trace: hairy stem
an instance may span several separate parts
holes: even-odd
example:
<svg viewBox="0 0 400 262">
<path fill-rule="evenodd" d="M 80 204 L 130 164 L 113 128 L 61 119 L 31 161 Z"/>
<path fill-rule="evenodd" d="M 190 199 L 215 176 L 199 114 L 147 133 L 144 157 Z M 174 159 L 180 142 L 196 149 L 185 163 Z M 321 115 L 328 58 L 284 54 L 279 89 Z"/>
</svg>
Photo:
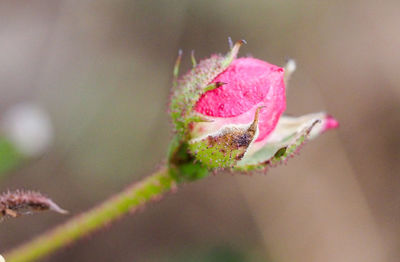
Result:
<svg viewBox="0 0 400 262">
<path fill-rule="evenodd" d="M 164 167 L 146 178 L 142 181 L 131 185 L 125 190 L 102 203 L 87 212 L 73 218 L 52 230 L 13 250 L 4 256 L 8 262 L 22 262 L 33 261 L 43 257 L 85 236 L 98 229 L 99 229 L 121 217 L 128 212 L 133 211 L 150 201 L 158 198 L 175 187 L 176 183 L 175 179 L 170 176 L 168 168 Z"/>
</svg>

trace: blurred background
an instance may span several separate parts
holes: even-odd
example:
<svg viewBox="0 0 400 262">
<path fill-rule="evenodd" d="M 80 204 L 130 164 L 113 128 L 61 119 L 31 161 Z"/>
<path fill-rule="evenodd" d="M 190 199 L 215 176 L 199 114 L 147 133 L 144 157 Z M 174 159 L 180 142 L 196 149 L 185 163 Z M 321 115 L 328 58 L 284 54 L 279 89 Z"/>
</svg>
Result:
<svg viewBox="0 0 400 262">
<path fill-rule="evenodd" d="M 48 261 L 206 261 L 328 262 L 333 261 L 399 261 L 400 255 L 400 61 L 400 2 L 367 0 L 341 1 L 295 0 L 269 1 L 87 1 L 20 0 L 0 2 L 0 120 L 16 105 L 32 105 L 39 108 L 52 125 L 43 139 L 47 148 L 38 148 L 39 153 L 1 173 L 0 191 L 20 188 L 35 189 L 47 194 L 72 214 L 80 213 L 149 173 L 162 163 L 171 134 L 171 127 L 166 110 L 173 66 L 179 47 L 184 51 L 183 72 L 190 68 L 190 50 L 195 49 L 197 59 L 228 50 L 228 37 L 247 40 L 248 44 L 242 47 L 241 55 L 250 55 L 282 66 L 289 56 L 297 61 L 298 69 L 292 78 L 287 94 L 288 114 L 297 115 L 325 110 L 335 116 L 341 124 L 340 129 L 328 132 L 303 148 L 300 155 L 279 168 L 270 169 L 266 174 L 241 175 L 219 174 L 181 188 L 175 193 L 137 213 L 43 260 Z M 71 217 L 48 213 L 6 220 L 0 224 L 0 254 Z M 8 121 L 2 121 L 2 129 L 6 130 Z"/>
</svg>

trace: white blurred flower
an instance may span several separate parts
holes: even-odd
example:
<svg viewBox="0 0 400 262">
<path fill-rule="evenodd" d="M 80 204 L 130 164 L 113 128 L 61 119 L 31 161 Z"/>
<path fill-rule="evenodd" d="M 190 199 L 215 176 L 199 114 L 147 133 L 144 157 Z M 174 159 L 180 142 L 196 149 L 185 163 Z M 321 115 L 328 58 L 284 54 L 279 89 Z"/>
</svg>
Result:
<svg viewBox="0 0 400 262">
<path fill-rule="evenodd" d="M 0 262 L 5 262 L 5 260 L 3 256 L 1 254 L 0 256 Z"/>
<path fill-rule="evenodd" d="M 4 134 L 15 146 L 19 152 L 28 157 L 36 156 L 44 152 L 50 145 L 53 139 L 53 130 L 48 113 L 37 105 L 29 103 L 21 103 L 10 108 L 1 118 L 0 127 Z"/>
</svg>

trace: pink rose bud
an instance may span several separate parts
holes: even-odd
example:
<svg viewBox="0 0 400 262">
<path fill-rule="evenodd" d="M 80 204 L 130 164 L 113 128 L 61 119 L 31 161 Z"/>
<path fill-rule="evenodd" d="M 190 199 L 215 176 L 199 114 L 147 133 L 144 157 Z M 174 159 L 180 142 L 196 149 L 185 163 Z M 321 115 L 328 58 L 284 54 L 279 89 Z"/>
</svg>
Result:
<svg viewBox="0 0 400 262">
<path fill-rule="evenodd" d="M 171 102 L 171 115 L 175 124 L 175 128 L 182 141 L 187 141 L 190 154 L 210 169 L 230 167 L 239 170 L 265 169 L 268 165 L 273 165 L 284 161 L 294 154 L 307 139 L 313 138 L 325 131 L 337 127 L 338 123 L 334 118 L 324 113 L 311 114 L 296 118 L 282 116 L 286 106 L 285 85 L 295 68 L 294 60 L 289 61 L 285 69 L 254 58 L 236 58 L 240 45 L 244 42 L 238 42 L 226 56 L 216 55 L 197 64 L 192 57 L 194 68 L 180 79 L 175 81 L 175 87 Z M 180 59 L 179 56 L 175 72 L 176 77 Z"/>
</svg>

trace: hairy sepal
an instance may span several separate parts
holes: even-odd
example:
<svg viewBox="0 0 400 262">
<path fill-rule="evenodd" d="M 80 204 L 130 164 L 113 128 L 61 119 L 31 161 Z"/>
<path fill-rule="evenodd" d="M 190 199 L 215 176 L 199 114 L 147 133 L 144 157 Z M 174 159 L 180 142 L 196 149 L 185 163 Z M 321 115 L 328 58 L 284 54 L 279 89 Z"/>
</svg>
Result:
<svg viewBox="0 0 400 262">
<path fill-rule="evenodd" d="M 234 167 L 238 161 L 240 161 L 245 155 L 248 149 L 258 136 L 258 126 L 259 112 L 261 108 L 257 108 L 255 115 L 254 120 L 251 124 L 245 125 L 229 125 L 222 128 L 216 133 L 206 135 L 200 138 L 192 139 L 189 143 L 189 148 L 192 155 L 206 166 L 211 169 Z"/>
<path fill-rule="evenodd" d="M 206 177 L 209 173 L 208 168 L 198 161 L 196 161 L 195 157 L 189 153 L 189 146 L 187 142 L 182 139 L 179 135 L 175 135 L 171 142 L 169 146 L 168 155 L 168 160 L 169 172 L 172 177 L 179 183 L 192 181 L 200 179 Z"/>
<path fill-rule="evenodd" d="M 273 132 L 263 144 L 254 143 L 249 151 L 243 159 L 236 164 L 235 169 L 240 171 L 263 170 L 270 166 L 275 166 L 281 163 L 285 163 L 290 158 L 294 156 L 301 148 L 307 140 L 314 138 L 326 130 L 325 127 L 329 117 L 324 113 L 315 113 L 296 118 L 282 116 L 276 128 Z"/>
<path fill-rule="evenodd" d="M 210 84 L 215 77 L 216 77 L 226 69 L 236 57 L 240 47 L 243 43 L 242 41 L 238 41 L 226 56 L 220 55 L 213 55 L 209 58 L 204 60 L 197 64 L 185 75 L 181 78 L 177 80 L 176 85 L 173 90 L 170 106 L 170 113 L 174 123 L 176 132 L 183 137 L 188 137 L 188 128 L 191 122 L 197 122 L 193 120 L 193 108 L 203 93 L 218 87 L 225 83 L 214 83 L 211 87 Z"/>
</svg>

